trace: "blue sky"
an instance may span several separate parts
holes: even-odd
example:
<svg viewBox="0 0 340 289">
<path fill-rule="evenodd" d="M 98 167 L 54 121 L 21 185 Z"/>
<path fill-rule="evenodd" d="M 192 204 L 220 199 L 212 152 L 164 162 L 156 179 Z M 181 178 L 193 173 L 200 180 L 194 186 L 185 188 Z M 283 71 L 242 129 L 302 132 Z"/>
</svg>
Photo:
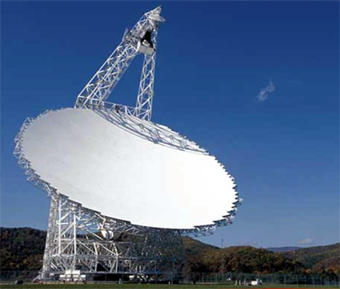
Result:
<svg viewBox="0 0 340 289">
<path fill-rule="evenodd" d="M 63 1 L 59 2 L 41 1 L 31 2 L 1 1 L 1 226 L 25 226 L 47 229 L 49 202 L 45 194 L 27 183 L 23 172 L 12 155 L 15 136 L 26 117 L 34 117 L 46 110 L 72 106 L 81 89 L 119 43 L 126 27 L 132 27 L 143 13 L 161 4 L 166 22 L 159 31 L 153 121 L 167 125 L 194 140 L 215 155 L 236 179 L 240 195 L 244 200 L 233 225 L 217 230 L 214 236 L 201 238 L 205 242 L 220 245 L 223 236 L 223 245 L 248 245 L 263 247 L 296 245 L 305 246 L 328 244 L 339 241 L 339 1 L 233 2 L 167 2 Z M 142 60 L 141 56 L 134 62 L 110 97 L 111 101 L 131 105 L 135 103 Z"/>
</svg>

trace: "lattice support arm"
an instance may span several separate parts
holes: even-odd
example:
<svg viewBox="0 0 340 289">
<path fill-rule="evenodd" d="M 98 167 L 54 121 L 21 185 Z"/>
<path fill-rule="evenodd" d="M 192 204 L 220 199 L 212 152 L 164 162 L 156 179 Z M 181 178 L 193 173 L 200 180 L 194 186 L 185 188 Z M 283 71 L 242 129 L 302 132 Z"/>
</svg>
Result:
<svg viewBox="0 0 340 289">
<path fill-rule="evenodd" d="M 78 95 L 75 105 L 78 108 L 99 108 L 105 105 L 105 102 L 135 57 L 139 54 L 150 55 L 155 54 L 156 49 L 155 42 L 159 23 L 165 20 L 160 16 L 161 8 L 157 6 L 157 8 L 146 13 L 142 17 L 131 30 L 125 31 L 122 41 Z"/>
<path fill-rule="evenodd" d="M 152 114 L 152 104 L 154 92 L 155 67 L 156 62 L 156 50 L 150 55 L 144 55 L 144 61 L 141 76 L 140 84 L 137 99 L 135 116 L 145 120 L 150 121 Z M 154 39 L 154 43 L 156 43 L 156 38 L 157 34 L 155 32 Z"/>
</svg>

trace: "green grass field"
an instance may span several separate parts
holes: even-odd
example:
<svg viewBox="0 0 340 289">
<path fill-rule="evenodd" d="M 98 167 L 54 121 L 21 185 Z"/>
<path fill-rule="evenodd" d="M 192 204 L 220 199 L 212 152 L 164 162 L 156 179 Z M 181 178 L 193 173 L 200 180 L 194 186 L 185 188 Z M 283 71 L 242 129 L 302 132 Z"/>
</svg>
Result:
<svg viewBox="0 0 340 289">
<path fill-rule="evenodd" d="M 7 289 L 15 289 L 19 288 L 24 289 L 81 289 L 119 289 L 218 289 L 237 288 L 241 289 L 250 288 L 245 286 L 237 286 L 222 284 L 207 284 L 185 285 L 144 284 L 25 284 L 21 285 L 7 284 L 0 284 L 0 288 Z M 256 288 L 309 288 L 313 289 L 320 288 L 339 288 L 336 286 L 325 286 L 315 285 L 314 287 L 310 285 L 306 286 L 302 285 L 296 286 L 298 285 L 269 284 L 266 285 L 253 287 Z"/>
</svg>

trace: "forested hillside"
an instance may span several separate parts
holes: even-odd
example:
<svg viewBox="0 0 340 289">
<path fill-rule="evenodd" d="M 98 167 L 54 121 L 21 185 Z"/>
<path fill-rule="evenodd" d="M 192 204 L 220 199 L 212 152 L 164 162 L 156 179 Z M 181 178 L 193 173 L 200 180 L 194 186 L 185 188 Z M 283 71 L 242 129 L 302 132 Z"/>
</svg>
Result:
<svg viewBox="0 0 340 289">
<path fill-rule="evenodd" d="M 301 249 L 283 253 L 269 251 L 265 249 L 261 249 L 248 246 L 240 246 L 230 247 L 222 249 L 205 244 L 189 238 L 185 238 L 184 241 L 187 253 L 188 265 L 190 266 L 189 271 L 197 272 L 221 272 L 223 266 L 223 272 L 237 272 L 262 274 L 271 273 L 322 274 L 332 276 L 339 276 L 339 244 L 335 244 L 327 246 L 321 246 Z"/>
<path fill-rule="evenodd" d="M 221 272 L 222 268 L 224 272 L 234 272 L 253 273 L 257 274 L 264 273 L 283 273 L 306 274 L 319 273 L 330 276 L 339 275 L 339 244 L 314 247 L 282 253 L 272 252 L 265 249 L 261 249 L 248 246 L 239 246 L 222 249 L 209 245 L 187 237 L 183 239 L 187 255 L 187 264 L 185 268 L 186 273 L 191 275 L 192 278 L 203 273 Z M 46 235 L 45 231 L 38 230 L 30 228 L 0 228 L 1 231 L 0 236 L 1 247 L 0 254 L 0 268 L 2 271 L 25 270 L 38 270 L 41 268 Z"/>
<path fill-rule="evenodd" d="M 39 270 L 42 265 L 41 261 L 43 258 L 43 253 L 45 244 L 46 232 L 40 230 L 29 228 L 0 228 L 0 268 L 2 271 L 23 270 Z"/>
<path fill-rule="evenodd" d="M 302 263 L 308 268 L 313 271 L 321 273 L 334 273 L 339 275 L 339 264 L 340 260 L 339 249 L 339 244 L 332 244 L 334 245 L 323 246 L 319 246 L 295 250 L 288 252 L 284 253 L 285 256 L 291 259 L 297 260 L 297 261 Z"/>
</svg>

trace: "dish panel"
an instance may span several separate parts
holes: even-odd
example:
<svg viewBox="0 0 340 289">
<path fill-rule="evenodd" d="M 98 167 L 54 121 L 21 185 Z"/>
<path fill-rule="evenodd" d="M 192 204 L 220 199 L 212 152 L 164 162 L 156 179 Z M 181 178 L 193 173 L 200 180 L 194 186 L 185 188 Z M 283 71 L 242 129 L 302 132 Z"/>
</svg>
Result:
<svg viewBox="0 0 340 289">
<path fill-rule="evenodd" d="M 238 199 L 233 178 L 227 173 L 222 165 L 202 148 L 166 127 L 141 120 L 135 117 L 113 112 L 109 113 L 87 109 L 66 108 L 62 110 L 49 112 L 32 121 L 23 134 L 21 148 L 25 158 L 29 161 L 31 167 L 41 179 L 47 182 L 61 194 L 68 196 L 70 200 L 80 203 L 85 207 L 99 212 L 106 216 L 129 221 L 133 224 L 154 227 L 174 229 L 188 229 L 198 225 L 207 225 L 227 214 Z"/>
</svg>

